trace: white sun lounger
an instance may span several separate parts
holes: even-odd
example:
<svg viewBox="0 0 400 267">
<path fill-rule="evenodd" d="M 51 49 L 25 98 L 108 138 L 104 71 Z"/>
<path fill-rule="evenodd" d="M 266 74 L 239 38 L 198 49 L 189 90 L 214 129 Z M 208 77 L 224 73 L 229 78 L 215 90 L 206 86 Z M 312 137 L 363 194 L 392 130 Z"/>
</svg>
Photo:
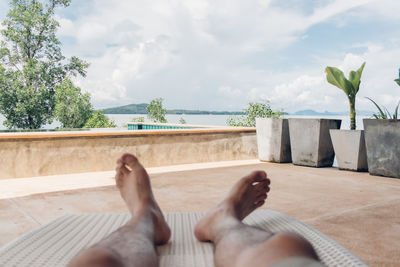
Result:
<svg viewBox="0 0 400 267">
<path fill-rule="evenodd" d="M 65 215 L 35 230 L 24 235 L 10 243 L 0 248 L 0 266 L 65 266 L 81 249 L 86 248 L 97 242 L 126 223 L 130 216 L 126 214 L 85 214 L 81 215 Z M 166 219 L 172 230 L 171 241 L 166 245 L 157 248 L 160 255 L 160 266 L 177 267 L 206 267 L 213 266 L 213 244 L 197 242 L 193 234 L 194 226 L 203 213 L 190 212 L 188 213 L 166 213 Z M 246 223 L 260 227 L 275 233 L 285 231 L 298 233 L 312 243 L 323 263 L 328 266 L 367 266 L 347 250 L 317 230 L 286 215 L 270 210 L 257 210 L 245 219 Z"/>
</svg>

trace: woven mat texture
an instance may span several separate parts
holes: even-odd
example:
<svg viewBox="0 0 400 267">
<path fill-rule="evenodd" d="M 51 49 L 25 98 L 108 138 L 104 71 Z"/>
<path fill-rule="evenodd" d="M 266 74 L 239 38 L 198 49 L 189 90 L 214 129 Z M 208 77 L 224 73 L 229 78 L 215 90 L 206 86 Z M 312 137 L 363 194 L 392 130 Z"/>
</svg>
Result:
<svg viewBox="0 0 400 267">
<path fill-rule="evenodd" d="M 0 248 L 0 266 L 65 266 L 79 251 L 96 243 L 126 223 L 131 217 L 127 214 L 85 214 L 79 215 L 74 214 L 63 216 L 35 230 L 24 235 L 10 243 Z M 213 244 L 197 242 L 193 234 L 194 226 L 204 213 L 194 212 L 186 212 L 184 213 L 166 213 L 166 219 L 172 230 L 171 241 L 166 245 L 157 247 L 160 257 L 160 266 L 175 267 L 208 267 L 213 266 Z M 359 259 L 337 243 L 315 229 L 288 216 L 272 210 L 257 210 L 247 217 L 244 222 L 267 230 L 274 233 L 285 231 L 298 233 L 312 243 L 323 263 L 328 266 L 367 266 Z"/>
</svg>

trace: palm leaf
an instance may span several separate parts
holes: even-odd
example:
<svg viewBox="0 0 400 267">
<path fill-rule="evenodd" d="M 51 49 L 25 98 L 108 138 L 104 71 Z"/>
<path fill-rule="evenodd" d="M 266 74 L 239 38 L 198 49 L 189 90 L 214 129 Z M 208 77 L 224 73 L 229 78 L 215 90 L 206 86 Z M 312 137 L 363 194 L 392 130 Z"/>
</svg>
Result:
<svg viewBox="0 0 400 267">
<path fill-rule="evenodd" d="M 382 119 L 387 119 L 387 116 L 382 110 L 377 103 L 370 98 L 366 97 L 368 99 L 376 106 L 380 114 L 379 114 Z M 374 116 L 376 116 L 375 113 Z"/>
</svg>

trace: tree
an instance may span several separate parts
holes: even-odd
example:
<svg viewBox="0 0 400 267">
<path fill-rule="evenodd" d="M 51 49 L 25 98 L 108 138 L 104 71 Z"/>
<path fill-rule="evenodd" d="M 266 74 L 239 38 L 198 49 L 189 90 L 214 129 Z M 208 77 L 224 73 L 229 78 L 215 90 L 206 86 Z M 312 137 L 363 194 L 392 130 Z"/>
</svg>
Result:
<svg viewBox="0 0 400 267">
<path fill-rule="evenodd" d="M 97 110 L 99 111 L 94 112 L 90 118 L 89 118 L 84 126 L 84 128 L 112 128 L 116 127 L 116 126 L 115 122 L 111 120 L 107 117 L 104 114 L 102 110 Z"/>
<path fill-rule="evenodd" d="M 135 117 L 130 120 L 130 122 L 144 122 L 145 120 L 146 119 L 142 116 L 138 116 L 140 117 Z"/>
<path fill-rule="evenodd" d="M 161 98 L 155 98 L 157 99 L 153 99 L 146 108 L 148 115 L 147 113 L 148 118 L 154 122 L 157 122 L 166 123 L 167 121 L 165 117 L 166 113 L 166 109 L 162 106 L 163 99 Z"/>
<path fill-rule="evenodd" d="M 181 117 L 179 121 L 179 124 L 186 124 L 187 123 L 185 119 L 182 117 Z"/>
<path fill-rule="evenodd" d="M 45 2 L 32 0 L 10 0 L 10 10 L 2 24 L 4 28 L 1 32 L 3 40 L 0 44 L 0 111 L 6 118 L 4 124 L 9 128 L 20 128 L 37 129 L 46 123 L 51 122 L 55 105 L 55 92 L 66 76 L 86 75 L 87 63 L 76 57 L 70 58 L 68 63 L 61 52 L 60 43 L 55 34 L 59 24 L 54 18 L 56 6 L 67 7 L 71 0 L 49 0 Z"/>
<path fill-rule="evenodd" d="M 82 94 L 81 89 L 74 86 L 69 78 L 65 78 L 61 85 L 56 89 L 55 97 L 55 101 L 54 118 L 62 123 L 62 127 L 67 128 L 82 128 L 90 117 L 91 117 L 93 112 L 93 108 L 90 102 L 90 94 L 86 93 Z"/>
<path fill-rule="evenodd" d="M 230 116 L 227 121 L 228 126 L 252 127 L 256 127 L 256 118 L 258 117 L 262 118 L 269 117 L 279 117 L 283 115 L 283 111 L 273 111 L 268 101 L 260 103 L 254 102 L 250 102 L 248 107 L 242 111 L 245 113 L 245 116 L 235 117 Z"/>
</svg>

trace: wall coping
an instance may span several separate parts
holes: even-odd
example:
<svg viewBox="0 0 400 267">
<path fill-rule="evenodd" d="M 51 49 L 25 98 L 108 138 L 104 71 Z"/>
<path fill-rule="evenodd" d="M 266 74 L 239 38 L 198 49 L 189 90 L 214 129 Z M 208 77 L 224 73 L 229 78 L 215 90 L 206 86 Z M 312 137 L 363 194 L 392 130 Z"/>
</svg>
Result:
<svg viewBox="0 0 400 267">
<path fill-rule="evenodd" d="M 44 139 L 76 138 L 83 137 L 100 137 L 135 136 L 160 135 L 158 136 L 167 135 L 198 134 L 236 133 L 241 132 L 250 132 L 248 133 L 256 132 L 256 127 L 213 127 L 214 128 L 178 129 L 147 130 L 101 130 L 79 131 L 68 131 L 46 132 L 22 132 L 4 133 L 0 133 L 0 141 L 15 140 Z"/>
</svg>

